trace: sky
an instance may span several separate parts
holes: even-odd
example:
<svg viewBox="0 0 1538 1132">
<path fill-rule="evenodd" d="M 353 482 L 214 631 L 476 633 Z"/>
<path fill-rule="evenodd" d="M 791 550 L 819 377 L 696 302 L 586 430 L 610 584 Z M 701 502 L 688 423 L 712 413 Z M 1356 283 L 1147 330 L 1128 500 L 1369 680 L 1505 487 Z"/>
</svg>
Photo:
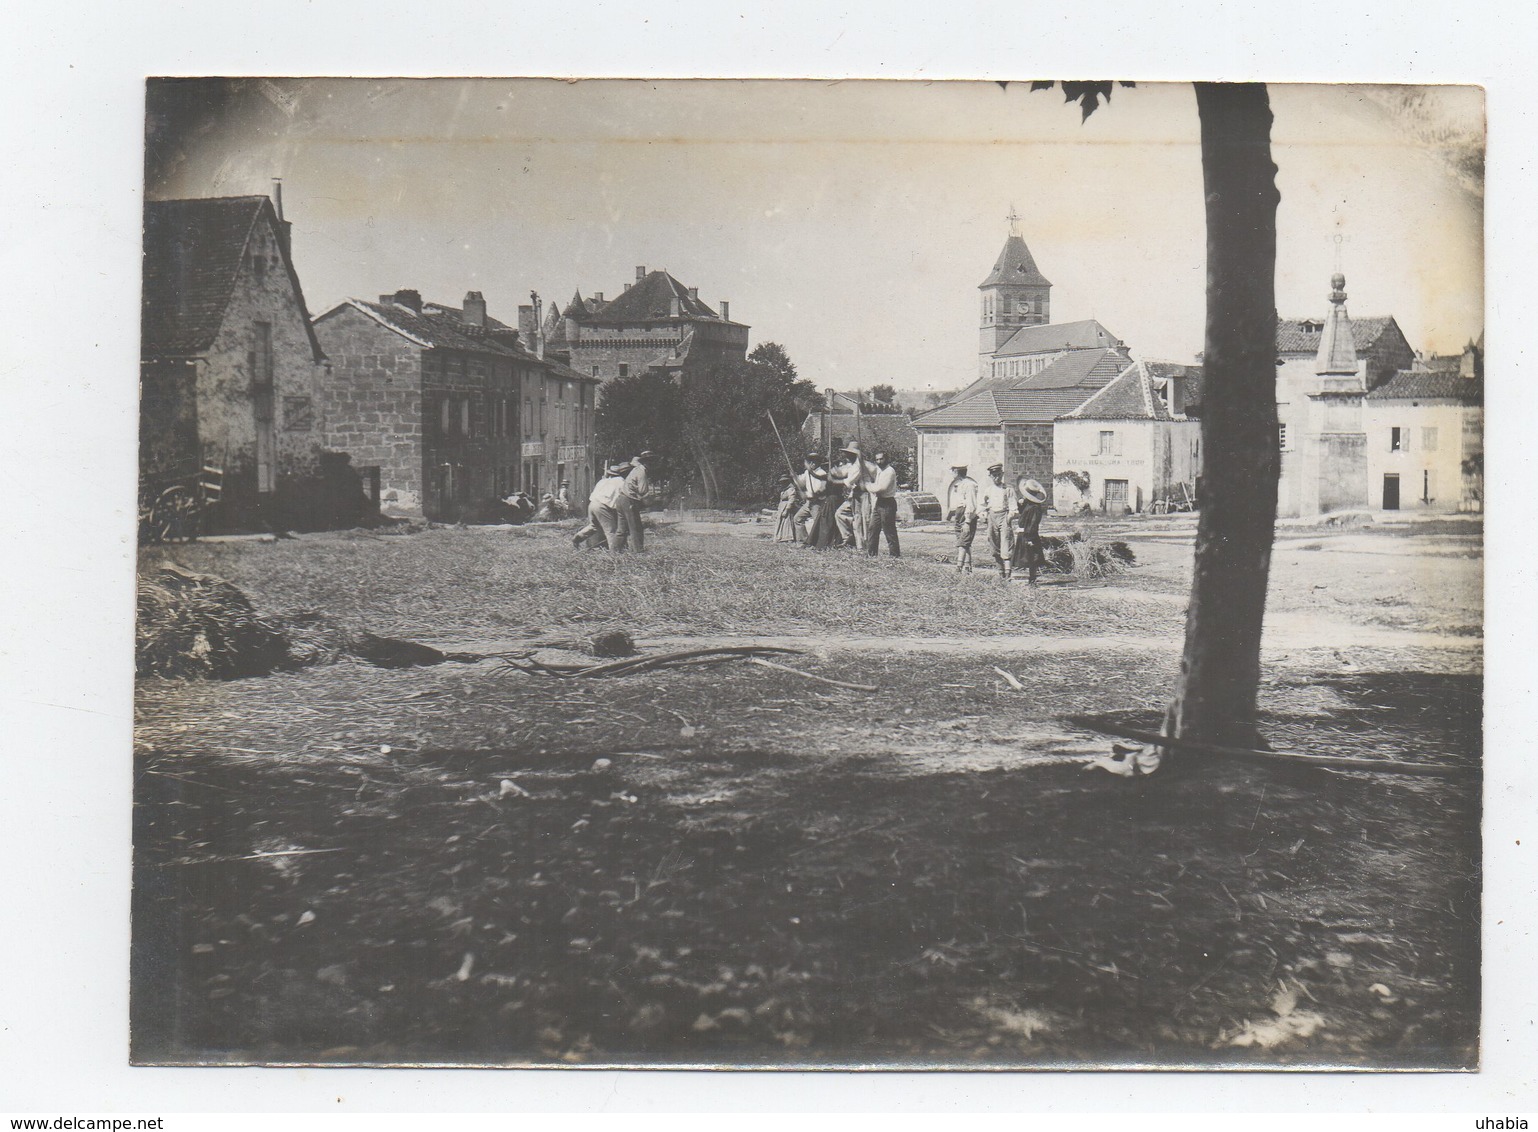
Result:
<svg viewBox="0 0 1538 1132">
<path fill-rule="evenodd" d="M 533 289 L 564 306 L 574 292 L 618 294 L 639 265 L 665 269 L 752 329 L 752 341 L 778 341 L 818 387 L 955 390 L 976 376 L 980 284 L 1003 246 L 1011 210 L 1052 290 L 1053 321 L 1097 318 L 1142 358 L 1188 361 L 1202 348 L 1204 233 L 1197 110 L 1190 84 L 1144 84 L 1121 90 L 1086 121 L 1056 93 L 991 82 L 262 79 L 151 86 L 145 186 L 151 199 L 266 193 L 281 176 L 296 263 L 313 314 L 342 301 L 414 286 L 431 300 L 457 303 L 468 289 L 484 292 L 492 315 L 510 321 Z M 1273 152 L 1279 171 L 1277 298 L 1282 317 L 1322 316 L 1332 272 L 1343 271 L 1354 315 L 1394 315 L 1416 349 L 1452 353 L 1483 330 L 1483 93 L 1476 87 L 1370 87 L 1272 84 Z"/>
</svg>

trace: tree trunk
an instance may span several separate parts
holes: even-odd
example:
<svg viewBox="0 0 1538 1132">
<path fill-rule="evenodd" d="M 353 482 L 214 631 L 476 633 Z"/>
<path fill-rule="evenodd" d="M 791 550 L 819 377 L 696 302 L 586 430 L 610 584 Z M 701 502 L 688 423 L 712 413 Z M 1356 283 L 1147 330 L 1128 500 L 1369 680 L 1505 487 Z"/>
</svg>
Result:
<svg viewBox="0 0 1538 1132">
<path fill-rule="evenodd" d="M 1280 460 L 1276 406 L 1275 219 L 1279 200 L 1270 148 L 1271 113 L 1265 85 L 1197 83 L 1196 90 L 1200 121 L 1207 235 L 1207 298 L 1201 431 L 1204 487 L 1196 538 L 1194 570 L 1179 683 L 1166 720 L 1166 734 L 1213 744 L 1255 746 L 1262 627 L 1276 513 Z"/>
</svg>

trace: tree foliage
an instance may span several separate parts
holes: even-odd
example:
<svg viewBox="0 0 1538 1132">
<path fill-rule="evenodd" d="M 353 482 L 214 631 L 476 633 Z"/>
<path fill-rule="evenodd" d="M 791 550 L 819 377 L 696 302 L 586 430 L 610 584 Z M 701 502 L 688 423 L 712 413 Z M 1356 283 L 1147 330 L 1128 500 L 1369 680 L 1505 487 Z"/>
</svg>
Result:
<svg viewBox="0 0 1538 1132">
<path fill-rule="evenodd" d="M 880 384 L 871 387 L 869 391 L 872 398 L 877 402 L 889 405 L 895 401 L 896 393 L 895 387 L 889 384 Z"/>
<path fill-rule="evenodd" d="M 605 385 L 596 418 L 596 442 L 606 458 L 624 457 L 648 447 L 658 454 L 656 477 L 668 490 L 702 493 L 707 505 L 761 499 L 771 494 L 785 464 L 767 416 L 772 412 L 783 434 L 795 433 L 807 413 L 821 409 L 823 399 L 811 383 L 797 378 L 794 364 L 779 344 L 762 343 L 746 361 L 717 363 L 687 369 L 677 377 L 651 371 L 614 380 Z"/>
</svg>

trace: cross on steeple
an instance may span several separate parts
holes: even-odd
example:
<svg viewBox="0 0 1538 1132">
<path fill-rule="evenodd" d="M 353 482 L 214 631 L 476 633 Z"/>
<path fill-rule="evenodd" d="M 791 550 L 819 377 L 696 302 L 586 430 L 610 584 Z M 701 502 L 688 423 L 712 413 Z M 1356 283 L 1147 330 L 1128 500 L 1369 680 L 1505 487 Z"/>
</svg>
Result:
<svg viewBox="0 0 1538 1132">
<path fill-rule="evenodd" d="M 1010 212 L 1006 218 L 1009 222 L 1010 226 L 1009 236 L 1020 236 L 1019 223 L 1021 218 L 1016 212 L 1012 202 Z"/>
</svg>

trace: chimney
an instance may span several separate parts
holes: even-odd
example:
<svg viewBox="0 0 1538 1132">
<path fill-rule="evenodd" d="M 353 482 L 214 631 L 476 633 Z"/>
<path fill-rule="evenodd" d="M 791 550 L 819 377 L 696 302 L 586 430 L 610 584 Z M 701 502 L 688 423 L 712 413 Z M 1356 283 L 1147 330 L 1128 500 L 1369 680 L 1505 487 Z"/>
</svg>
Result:
<svg viewBox="0 0 1538 1132">
<path fill-rule="evenodd" d="M 380 297 L 382 302 L 392 303 L 410 309 L 415 313 L 420 314 L 422 307 L 422 299 L 419 291 L 414 289 L 399 289 L 393 295 Z"/>
<path fill-rule="evenodd" d="M 721 303 L 721 317 L 723 321 L 730 321 L 730 309 L 728 301 L 723 300 Z"/>
<path fill-rule="evenodd" d="M 622 293 L 627 292 L 631 288 L 631 283 L 627 282 L 622 285 Z"/>
<path fill-rule="evenodd" d="M 466 292 L 463 303 L 462 321 L 465 325 L 485 328 L 487 320 L 487 305 L 481 292 L 475 291 Z"/>
<path fill-rule="evenodd" d="M 698 302 L 698 287 L 690 287 L 688 290 L 688 297 L 691 302 Z"/>
<path fill-rule="evenodd" d="M 532 341 L 533 337 L 534 307 L 529 304 L 523 304 L 518 307 L 518 326 L 520 337 L 528 341 Z"/>
<path fill-rule="evenodd" d="M 594 304 L 598 306 L 602 306 L 604 302 L 603 292 L 595 292 L 593 299 Z"/>
<path fill-rule="evenodd" d="M 533 307 L 533 331 L 530 339 L 536 357 L 543 359 L 545 351 L 545 342 L 543 328 L 543 310 L 541 298 L 536 291 L 531 291 L 530 296 Z"/>
<path fill-rule="evenodd" d="M 1179 417 L 1183 416 L 1185 411 L 1185 373 L 1176 374 L 1172 373 L 1166 378 L 1166 403 L 1168 411 L 1172 416 Z"/>
<path fill-rule="evenodd" d="M 638 265 L 636 268 L 636 282 L 639 282 L 643 280 L 646 274 L 646 268 L 642 265 Z"/>
<path fill-rule="evenodd" d="M 275 176 L 272 180 L 272 200 L 278 224 L 279 238 L 282 244 L 285 255 L 291 255 L 291 223 L 287 221 L 284 216 L 282 192 L 282 178 Z"/>
</svg>

